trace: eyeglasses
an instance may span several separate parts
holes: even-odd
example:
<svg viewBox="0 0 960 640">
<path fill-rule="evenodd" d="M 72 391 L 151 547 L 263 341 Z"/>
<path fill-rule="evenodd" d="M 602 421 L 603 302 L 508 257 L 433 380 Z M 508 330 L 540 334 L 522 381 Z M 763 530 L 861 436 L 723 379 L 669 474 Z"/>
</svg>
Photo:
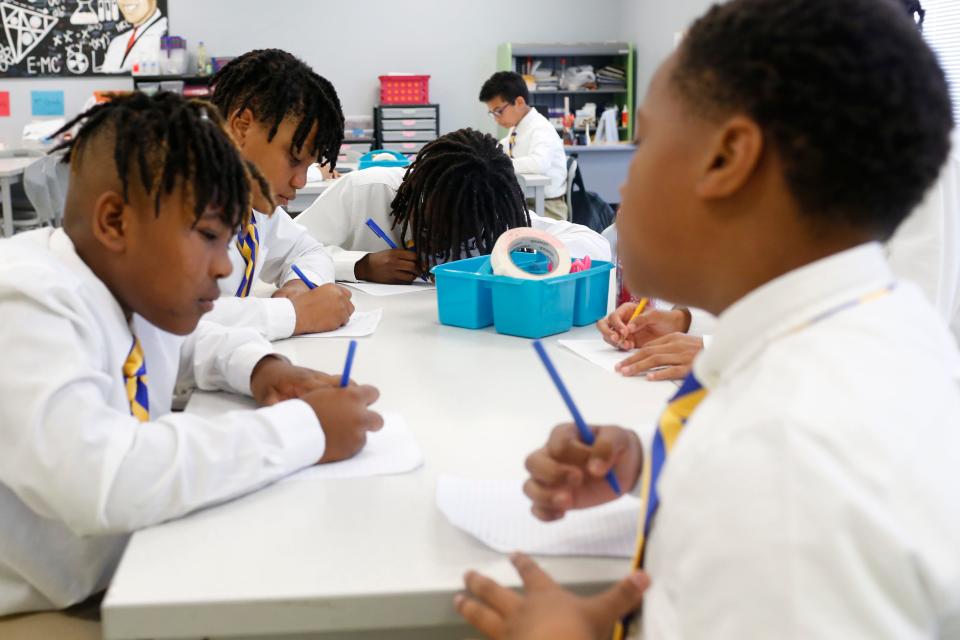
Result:
<svg viewBox="0 0 960 640">
<path fill-rule="evenodd" d="M 513 104 L 511 103 L 507 103 L 493 110 L 488 111 L 488 115 L 492 118 L 497 118 L 501 117 L 505 110 Z"/>
</svg>

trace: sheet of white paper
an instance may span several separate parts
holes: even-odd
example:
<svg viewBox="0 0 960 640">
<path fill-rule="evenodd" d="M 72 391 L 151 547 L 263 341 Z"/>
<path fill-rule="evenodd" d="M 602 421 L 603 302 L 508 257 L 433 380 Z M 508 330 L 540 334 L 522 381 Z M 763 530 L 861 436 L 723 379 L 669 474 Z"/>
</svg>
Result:
<svg viewBox="0 0 960 640">
<path fill-rule="evenodd" d="M 402 416 L 394 413 L 384 413 L 384 426 L 380 431 L 369 433 L 366 445 L 362 451 L 352 458 L 341 462 L 319 465 L 307 468 L 287 478 L 285 482 L 300 481 L 320 478 L 325 479 L 337 479 L 400 474 L 411 472 L 423 464 L 422 452 Z"/>
<path fill-rule="evenodd" d="M 614 366 L 626 358 L 630 354 L 612 347 L 601 339 L 593 339 L 589 340 L 559 340 L 558 344 L 568 349 L 579 356 L 611 373 L 616 373 Z"/>
<path fill-rule="evenodd" d="M 591 340 L 558 340 L 558 344 L 568 349 L 579 356 L 609 372 L 620 375 L 615 369 L 616 365 L 629 357 L 630 353 L 616 349 L 600 339 Z M 643 373 L 648 373 L 661 370 L 667 367 L 655 367 Z M 642 378 L 642 373 L 634 377 Z"/>
<path fill-rule="evenodd" d="M 517 551 L 541 555 L 632 557 L 635 547 L 641 500 L 628 495 L 596 508 L 569 512 L 562 520 L 548 523 L 538 520 L 531 513 L 529 500 L 522 492 L 523 480 L 472 480 L 442 474 L 438 479 L 436 499 L 438 507 L 451 523 L 498 552 L 509 553 Z"/>
<path fill-rule="evenodd" d="M 305 334 L 295 337 L 312 338 L 333 338 L 356 337 L 363 337 L 371 335 L 376 331 L 382 318 L 383 311 L 382 308 L 371 311 L 355 311 L 346 325 L 335 330 L 321 333 Z"/>
<path fill-rule="evenodd" d="M 374 296 L 387 296 L 412 293 L 423 291 L 434 290 L 435 284 L 421 281 L 417 281 L 409 285 L 396 285 L 361 282 L 343 282 L 341 284 Z"/>
</svg>

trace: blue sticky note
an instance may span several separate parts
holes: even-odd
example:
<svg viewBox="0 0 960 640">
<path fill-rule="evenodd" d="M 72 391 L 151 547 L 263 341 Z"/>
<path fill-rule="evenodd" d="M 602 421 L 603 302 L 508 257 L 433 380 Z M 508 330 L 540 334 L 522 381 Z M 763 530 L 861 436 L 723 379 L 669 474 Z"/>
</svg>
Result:
<svg viewBox="0 0 960 640">
<path fill-rule="evenodd" d="M 31 91 L 32 113 L 33 116 L 65 116 L 65 98 L 64 91 Z"/>
</svg>

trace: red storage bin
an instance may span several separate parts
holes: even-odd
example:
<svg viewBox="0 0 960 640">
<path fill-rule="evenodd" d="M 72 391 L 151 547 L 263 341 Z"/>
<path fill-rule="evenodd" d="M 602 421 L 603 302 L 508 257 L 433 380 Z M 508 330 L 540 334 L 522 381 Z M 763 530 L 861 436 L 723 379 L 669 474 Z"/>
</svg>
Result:
<svg viewBox="0 0 960 640">
<path fill-rule="evenodd" d="M 379 77 L 380 81 L 380 104 L 429 104 L 429 75 L 384 75 Z"/>
</svg>

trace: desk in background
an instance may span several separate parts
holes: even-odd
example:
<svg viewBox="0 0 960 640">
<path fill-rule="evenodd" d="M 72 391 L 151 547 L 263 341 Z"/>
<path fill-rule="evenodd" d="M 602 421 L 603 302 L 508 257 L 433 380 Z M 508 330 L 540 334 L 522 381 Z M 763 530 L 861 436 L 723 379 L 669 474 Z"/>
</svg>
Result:
<svg viewBox="0 0 960 640">
<path fill-rule="evenodd" d="M 630 144 L 611 145 L 569 146 L 563 147 L 568 155 L 575 155 L 587 190 L 595 192 L 606 202 L 613 204 L 621 201 L 619 190 L 626 178 L 633 153 L 636 149 L 636 145 Z"/>
<path fill-rule="evenodd" d="M 277 637 L 370 640 L 388 637 L 397 640 L 463 638 L 479 635 L 466 630 L 451 604 L 467 569 L 477 569 L 514 588 L 520 583 L 508 559 L 449 524 L 435 506 L 436 479 L 441 472 L 476 478 L 524 478 L 524 457 L 544 443 L 554 424 L 571 420 L 528 340 L 496 334 L 492 329 L 473 331 L 438 325 L 435 292 L 376 298 L 355 291 L 353 300 L 361 311 L 384 307 L 383 321 L 376 334 L 359 342 L 353 373 L 355 380 L 379 386 L 382 394 L 376 409 L 402 413 L 424 453 L 425 466 L 407 475 L 326 481 L 302 480 L 276 485 L 224 505 L 134 534 L 103 605 L 104 630 L 107 640 L 188 638 Z M 659 411 L 677 387 L 609 374 L 556 346 L 552 337 L 548 348 L 584 415 L 593 423 L 635 427 L 648 442 Z M 624 576 L 630 567 L 628 559 L 543 558 L 543 566 L 565 585 L 581 591 L 596 590 Z M 343 364 L 347 340 L 299 338 L 279 342 L 276 347 L 296 363 L 338 373 Z M 237 407 L 241 400 L 225 394 L 197 393 L 186 410 L 210 415 Z M 596 337 L 595 329 L 586 326 L 558 338 Z"/>
</svg>

